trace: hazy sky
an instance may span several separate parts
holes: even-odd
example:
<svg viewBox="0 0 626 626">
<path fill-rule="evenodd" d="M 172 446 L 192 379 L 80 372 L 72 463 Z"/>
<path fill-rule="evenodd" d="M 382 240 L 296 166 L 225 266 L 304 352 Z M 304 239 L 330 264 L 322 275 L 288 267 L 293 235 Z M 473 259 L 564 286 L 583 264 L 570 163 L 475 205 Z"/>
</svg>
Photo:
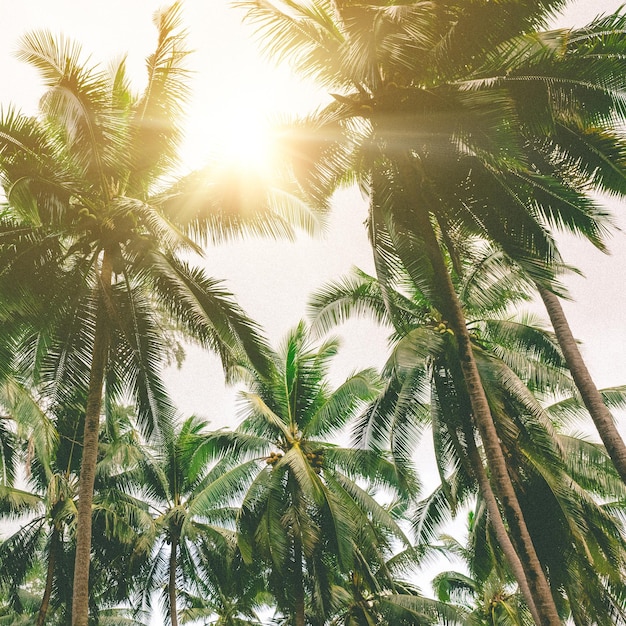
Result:
<svg viewBox="0 0 626 626">
<path fill-rule="evenodd" d="M 323 97 L 312 86 L 293 79 L 287 68 L 277 69 L 262 59 L 250 36 L 250 29 L 240 25 L 241 13 L 222 0 L 186 0 L 183 13 L 192 48 L 196 50 L 189 61 L 194 69 L 193 96 L 189 109 L 185 158 L 190 167 L 200 164 L 216 143 L 223 140 L 225 131 L 236 127 L 237 118 L 260 119 L 273 112 L 307 111 Z M 213 276 L 224 278 L 246 311 L 262 324 L 274 344 L 304 315 L 307 295 L 324 282 L 345 273 L 353 264 L 371 272 L 371 257 L 363 226 L 366 205 L 355 191 L 346 191 L 339 195 L 327 237 L 317 240 L 302 237 L 296 242 L 248 241 L 212 249 L 206 255 L 206 264 Z M 4 107 L 11 102 L 27 112 L 34 113 L 41 90 L 34 70 L 13 58 L 18 38 L 27 31 L 43 28 L 65 34 L 82 43 L 85 52 L 104 62 L 128 52 L 128 65 L 137 76 L 137 88 L 141 88 L 144 58 L 153 50 L 155 31 L 150 19 L 154 10 L 164 3 L 154 0 L 0 0 L 0 71 L 1 81 L 0 102 Z M 585 242 L 567 240 L 563 245 L 565 260 L 581 269 L 586 276 L 567 281 L 575 302 L 565 305 L 575 335 L 583 341 L 583 351 L 599 387 L 626 383 L 626 335 L 624 277 L 626 270 L 626 240 L 624 232 L 616 232 L 609 242 L 612 256 L 602 255 Z M 168 371 L 168 380 L 177 403 L 184 415 L 195 412 L 211 419 L 217 426 L 233 422 L 233 397 L 223 389 L 221 370 L 215 357 L 193 353 L 181 372 Z M 385 355 L 383 333 L 364 323 L 355 323 L 344 329 L 344 349 L 337 364 L 338 377 L 358 367 L 381 364 Z M 598 14 L 618 9 L 621 0 L 581 0 L 571 2 L 558 26 L 582 25 Z M 624 212 L 623 203 L 612 202 L 609 207 L 617 215 Z M 626 217 L 617 217 L 617 221 L 626 227 Z"/>
<path fill-rule="evenodd" d="M 286 67 L 276 68 L 262 59 L 250 36 L 250 29 L 241 25 L 241 13 L 222 0 L 186 0 L 183 12 L 194 54 L 189 59 L 194 72 L 184 157 L 189 166 L 197 166 L 225 135 L 236 127 L 237 119 L 261 119 L 276 110 L 283 113 L 311 108 L 323 97 L 310 86 L 294 79 Z M 250 241 L 210 250 L 207 254 L 208 267 L 215 276 L 225 278 L 251 316 L 261 323 L 275 343 L 303 314 L 307 294 L 327 279 L 341 274 L 354 264 L 371 269 L 370 254 L 362 224 L 365 214 L 364 202 L 355 192 L 345 192 L 338 203 L 327 238 L 314 241 L 302 237 L 298 242 Z M 153 48 L 155 33 L 151 20 L 154 10 L 164 4 L 156 0 L 110 0 L 103 2 L 76 0 L 0 0 L 0 68 L 2 80 L 1 104 L 12 102 L 27 112 L 35 112 L 40 90 L 35 70 L 16 60 L 13 54 L 18 38 L 29 30 L 46 28 L 55 33 L 62 32 L 81 43 L 94 61 L 106 62 L 127 52 L 129 65 L 141 87 L 144 59 Z M 626 342 L 626 325 L 622 311 L 626 302 L 623 290 L 623 276 L 626 269 L 626 242 L 624 232 L 616 234 L 610 242 L 612 256 L 601 255 L 584 242 L 573 242 L 565 247 L 566 260 L 584 270 L 586 278 L 570 280 L 569 285 L 576 304 L 566 306 L 575 333 L 584 343 L 584 352 L 600 385 L 606 386 L 626 382 L 626 368 L 622 365 Z M 229 409 L 222 405 L 221 373 L 214 359 L 207 356 L 171 379 L 179 405 L 185 413 L 195 411 L 222 423 Z M 345 363 L 350 367 L 380 363 L 383 344 L 360 326 L 361 332 L 346 338 Z M 599 13 L 618 8 L 620 0 L 582 0 L 572 2 L 558 25 L 583 24 Z M 611 206 L 616 214 L 624 211 L 618 204 Z M 217 378 L 218 385 L 207 384 Z"/>
<path fill-rule="evenodd" d="M 189 168 L 195 167 L 244 120 L 260 121 L 270 114 L 310 110 L 325 97 L 310 84 L 296 80 L 286 67 L 277 68 L 262 58 L 252 38 L 250 28 L 241 24 L 242 13 L 223 0 L 186 0 L 183 14 L 193 52 L 188 62 L 194 72 L 183 157 Z M 356 191 L 345 191 L 339 195 L 327 235 L 321 239 L 299 238 L 297 242 L 250 240 L 209 249 L 205 258 L 210 274 L 225 279 L 247 312 L 263 326 L 275 345 L 304 314 L 308 294 L 327 280 L 343 274 L 354 264 L 371 271 L 371 255 L 363 226 L 367 208 Z M 2 78 L 1 104 L 13 103 L 25 111 L 35 113 L 41 89 L 35 71 L 15 58 L 14 53 L 19 37 L 32 29 L 47 29 L 54 33 L 63 33 L 81 43 L 94 62 L 106 62 L 125 54 L 139 90 L 144 79 L 144 59 L 153 49 L 155 38 L 152 15 L 163 3 L 157 0 L 110 0 L 103 2 L 76 0 L 22 0 L 18 3 L 0 0 L 0 70 Z M 561 245 L 567 261 L 584 271 L 585 278 L 573 277 L 567 282 L 575 302 L 565 304 L 575 335 L 583 341 L 583 352 L 600 387 L 626 383 L 626 335 L 624 281 L 626 269 L 626 240 L 624 232 L 617 232 L 610 240 L 611 257 L 600 253 L 583 241 L 568 240 Z M 233 421 L 232 394 L 223 388 L 221 370 L 215 357 L 193 353 L 181 372 L 173 371 L 167 376 L 177 403 L 184 415 L 195 412 L 210 418 L 216 425 Z M 344 331 L 344 345 L 337 366 L 338 377 L 357 367 L 382 364 L 385 354 L 384 334 L 365 323 L 352 323 Z M 599 13 L 616 10 L 621 0 L 581 0 L 571 2 L 558 26 L 582 25 Z M 612 202 L 611 209 L 617 216 L 617 222 L 626 225 L 623 203 Z"/>
</svg>

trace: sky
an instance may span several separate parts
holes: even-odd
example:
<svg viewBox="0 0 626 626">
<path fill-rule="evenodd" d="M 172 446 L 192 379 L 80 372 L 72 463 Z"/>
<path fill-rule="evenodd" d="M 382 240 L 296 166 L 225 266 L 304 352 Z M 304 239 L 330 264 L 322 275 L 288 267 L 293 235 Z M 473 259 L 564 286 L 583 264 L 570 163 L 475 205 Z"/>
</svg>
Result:
<svg viewBox="0 0 626 626">
<path fill-rule="evenodd" d="M 226 0 L 185 0 L 183 14 L 191 48 L 192 94 L 188 109 L 183 155 L 186 168 L 199 167 L 211 152 L 228 142 L 240 143 L 242 119 L 247 130 L 270 115 L 309 111 L 327 97 L 311 84 L 296 79 L 286 66 L 277 67 L 261 55 L 250 26 L 242 24 L 243 13 Z M 305 314 L 308 295 L 326 281 L 344 274 L 353 264 L 372 272 L 371 254 L 363 225 L 367 203 L 355 190 L 345 190 L 336 199 L 327 234 L 321 238 L 298 237 L 297 241 L 247 240 L 208 249 L 204 261 L 211 275 L 224 279 L 250 316 L 261 324 L 274 346 Z M 110 0 L 104 2 L 73 0 L 26 0 L 16 3 L 0 0 L 0 22 L 3 34 L 0 40 L 1 106 L 11 103 L 28 113 L 35 113 L 41 89 L 35 70 L 14 58 L 19 37 L 31 30 L 45 29 L 76 39 L 93 61 L 106 63 L 125 54 L 138 90 L 143 86 L 145 57 L 152 51 L 155 39 L 152 15 L 163 3 L 158 0 Z M 623 354 L 626 348 L 626 323 L 622 314 L 626 301 L 622 287 L 626 264 L 626 234 L 617 231 L 609 241 L 610 255 L 601 254 L 585 242 L 568 239 L 561 242 L 565 259 L 583 271 L 584 277 L 573 277 L 567 282 L 574 302 L 564 304 L 576 337 L 582 341 L 582 350 L 600 387 L 626 382 Z M 168 370 L 168 382 L 182 414 L 198 413 L 218 425 L 232 422 L 232 392 L 224 389 L 220 365 L 215 357 L 191 350 L 182 371 Z M 337 376 L 359 367 L 382 364 L 386 353 L 385 333 L 363 322 L 354 322 L 341 330 L 345 344 L 337 362 Z M 574 0 L 557 22 L 559 26 L 582 25 L 599 13 L 616 10 L 620 0 Z M 626 226 L 623 206 L 612 201 L 610 208 L 617 216 L 616 221 Z"/>
<path fill-rule="evenodd" d="M 295 79 L 287 67 L 277 67 L 263 58 L 253 40 L 251 28 L 241 24 L 242 11 L 233 9 L 227 0 L 185 0 L 183 14 L 191 49 L 192 89 L 183 148 L 185 164 L 190 168 L 200 166 L 211 151 L 241 135 L 242 119 L 260 123 L 267 115 L 307 112 L 326 99 L 312 84 Z M 323 238 L 298 237 L 296 241 L 248 240 L 208 249 L 204 262 L 211 275 L 224 279 L 248 314 L 260 323 L 274 346 L 305 314 L 308 295 L 327 281 L 343 275 L 354 265 L 373 272 L 371 255 L 363 223 L 366 216 L 366 201 L 354 190 L 344 190 L 336 197 L 328 231 Z M 154 47 L 155 31 L 150 17 L 163 3 L 157 0 L 0 0 L 0 106 L 12 103 L 26 113 L 35 113 L 41 88 L 34 70 L 14 58 L 19 37 L 30 30 L 47 29 L 54 33 L 62 33 L 79 42 L 94 61 L 107 62 L 126 53 L 138 90 L 142 87 L 144 60 Z M 599 387 L 626 384 L 626 233 L 617 230 L 608 241 L 611 255 L 601 254 L 585 242 L 567 238 L 560 242 L 565 261 L 581 269 L 585 277 L 570 277 L 566 282 L 573 300 L 564 305 L 575 336 L 582 341 L 582 352 Z M 168 369 L 165 378 L 182 415 L 198 414 L 210 419 L 215 427 L 235 423 L 234 393 L 224 387 L 221 369 L 216 357 L 191 349 L 182 370 Z M 386 356 L 385 332 L 366 322 L 353 322 L 339 329 L 344 342 L 333 373 L 339 381 L 356 368 L 382 365 Z M 584 24 L 598 14 L 617 10 L 622 0 L 574 0 L 555 24 L 564 27 Z M 625 204 L 612 200 L 606 206 L 616 215 L 616 225 L 626 229 Z"/>
</svg>

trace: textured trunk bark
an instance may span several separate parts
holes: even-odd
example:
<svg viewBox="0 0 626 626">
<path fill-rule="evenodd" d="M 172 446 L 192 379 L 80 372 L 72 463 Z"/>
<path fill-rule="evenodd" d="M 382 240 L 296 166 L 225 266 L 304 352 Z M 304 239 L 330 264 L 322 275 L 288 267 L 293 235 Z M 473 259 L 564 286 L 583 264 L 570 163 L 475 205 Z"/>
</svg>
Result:
<svg viewBox="0 0 626 626">
<path fill-rule="evenodd" d="M 535 622 L 541 624 L 541 617 L 536 609 L 532 593 L 529 586 L 524 569 L 504 525 L 499 507 L 474 440 L 474 436 L 470 429 L 467 429 L 465 434 L 466 438 L 466 444 L 472 470 L 479 486 L 480 492 L 487 507 L 489 518 L 499 544 L 523 595 Z"/>
<path fill-rule="evenodd" d="M 585 405 L 595 425 L 599 435 L 611 459 L 623 482 L 626 483 L 626 446 L 616 427 L 614 418 L 604 403 L 602 397 L 592 379 L 576 343 L 558 297 L 544 287 L 537 284 L 537 288 L 546 308 L 566 362 Z"/>
<path fill-rule="evenodd" d="M 449 274 L 434 231 L 427 216 L 417 216 L 419 233 L 423 240 L 441 300 L 442 314 L 446 316 L 457 341 L 461 369 L 469 397 L 474 421 L 481 438 L 495 491 L 500 501 L 505 520 L 508 524 L 510 537 L 523 567 L 541 626 L 561 626 L 561 621 L 547 580 L 538 558 L 524 519 L 508 470 L 495 425 L 474 357 L 471 342 L 464 315 Z"/>
<path fill-rule="evenodd" d="M 50 549 L 48 559 L 46 578 L 45 588 L 37 618 L 36 626 L 43 626 L 45 623 L 51 597 L 55 565 L 59 541 L 59 529 L 54 525 L 50 540 Z"/>
<path fill-rule="evenodd" d="M 168 594 L 170 606 L 170 614 L 171 626 L 178 626 L 177 609 L 176 580 L 177 554 L 177 550 L 179 537 L 175 534 L 171 539 L 171 548 L 169 564 Z"/>
<path fill-rule="evenodd" d="M 105 252 L 102 264 L 100 279 L 101 290 L 98 303 L 92 361 L 90 374 L 88 395 L 86 405 L 82 456 L 78 491 L 79 497 L 77 519 L 75 567 L 73 585 L 72 614 L 72 626 L 88 626 L 89 606 L 89 574 L 91 550 L 93 493 L 98 452 L 99 425 L 106 367 L 108 359 L 109 335 L 106 307 L 106 301 L 112 282 L 112 270 L 108 256 Z"/>
</svg>

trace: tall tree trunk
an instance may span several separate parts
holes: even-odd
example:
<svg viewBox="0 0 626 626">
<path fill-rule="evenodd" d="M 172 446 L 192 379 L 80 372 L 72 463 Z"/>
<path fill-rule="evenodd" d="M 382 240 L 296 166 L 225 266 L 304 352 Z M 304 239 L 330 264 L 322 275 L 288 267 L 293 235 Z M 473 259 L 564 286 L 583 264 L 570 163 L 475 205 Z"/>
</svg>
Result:
<svg viewBox="0 0 626 626">
<path fill-rule="evenodd" d="M 495 492 L 500 500 L 504 517 L 508 525 L 510 537 L 522 564 L 539 619 L 542 626 L 560 626 L 561 624 L 549 584 L 538 558 L 510 477 L 498 434 L 474 357 L 471 340 L 462 308 L 455 291 L 433 228 L 428 215 L 415 215 L 417 231 L 422 240 L 433 271 L 433 279 L 438 288 L 442 315 L 446 316 L 456 338 L 462 373 L 469 397 L 474 421 L 482 441 Z"/>
<path fill-rule="evenodd" d="M 59 529 L 54 524 L 50 540 L 50 547 L 48 555 L 48 560 L 46 578 L 45 588 L 37 618 L 36 626 L 43 626 L 45 623 L 50 601 L 52 591 L 54 572 L 59 543 Z"/>
<path fill-rule="evenodd" d="M 171 537 L 171 549 L 169 563 L 169 571 L 168 592 L 171 626 L 178 626 L 177 606 L 176 583 L 177 559 L 177 552 L 179 537 L 177 533 L 173 533 Z"/>
<path fill-rule="evenodd" d="M 305 600 L 304 585 L 302 567 L 302 546 L 300 538 L 297 532 L 294 538 L 294 558 L 295 598 L 295 626 L 305 626 Z"/>
<path fill-rule="evenodd" d="M 592 379 L 576 343 L 558 297 L 546 288 L 537 284 L 537 288 L 546 308 L 566 362 L 585 405 L 595 425 L 599 435 L 611 459 L 623 482 L 626 483 L 626 446 L 616 427 L 614 418 L 604 403 L 602 397 Z"/>
<path fill-rule="evenodd" d="M 478 483 L 481 495 L 486 504 L 489 515 L 489 520 L 493 528 L 499 545 L 508 563 L 534 619 L 537 624 L 541 624 L 541 618 L 535 605 L 533 596 L 522 564 L 513 545 L 504 525 L 499 507 L 474 440 L 474 436 L 471 428 L 466 428 L 465 433 L 466 445 L 472 471 Z"/>
<path fill-rule="evenodd" d="M 108 359 L 109 339 L 109 331 L 107 317 L 107 303 L 112 282 L 112 269 L 108 255 L 105 251 L 100 274 L 100 291 L 97 309 L 93 353 L 86 406 L 82 456 L 78 492 L 79 496 L 77 518 L 75 565 L 73 585 L 72 614 L 72 626 L 88 626 L 89 606 L 89 576 L 92 530 L 92 506 L 98 450 L 98 441 L 105 373 Z"/>
</svg>

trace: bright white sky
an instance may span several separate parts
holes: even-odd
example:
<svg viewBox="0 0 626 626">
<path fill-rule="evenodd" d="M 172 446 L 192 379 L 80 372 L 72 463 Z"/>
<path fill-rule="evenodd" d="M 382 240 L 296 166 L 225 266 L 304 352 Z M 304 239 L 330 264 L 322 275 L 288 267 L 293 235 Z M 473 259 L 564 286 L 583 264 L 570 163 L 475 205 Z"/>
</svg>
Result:
<svg viewBox="0 0 626 626">
<path fill-rule="evenodd" d="M 228 131 L 235 133 L 240 120 L 261 120 L 270 114 L 308 111 L 325 97 L 308 84 L 297 81 L 286 68 L 277 68 L 262 59 L 250 36 L 250 29 L 241 25 L 241 12 L 231 8 L 228 0 L 185 0 L 184 19 L 194 53 L 190 59 L 194 74 L 184 158 L 190 168 L 201 164 L 208 153 L 225 140 Z M 372 272 L 370 253 L 363 226 L 365 207 L 357 192 L 347 191 L 339 195 L 327 237 L 316 241 L 302 237 L 296 242 L 260 240 L 231 244 L 210 250 L 205 261 L 212 275 L 224 278 L 250 316 L 260 322 L 275 345 L 304 314 L 308 294 L 328 280 L 344 274 L 353 264 Z M 64 34 L 80 42 L 95 62 L 104 62 L 128 52 L 129 67 L 137 76 L 137 88 L 142 86 L 144 58 L 153 50 L 155 32 L 151 20 L 153 12 L 164 4 L 158 0 L 19 0 L 0 0 L 0 75 L 2 79 L 1 105 L 13 103 L 26 112 L 35 113 L 40 89 L 35 71 L 13 58 L 18 38 L 27 31 L 41 28 Z M 598 253 L 586 243 L 567 240 L 563 249 L 567 261 L 584 271 L 586 277 L 570 279 L 568 285 L 575 302 L 565 305 L 575 335 L 582 340 L 584 353 L 599 387 L 626 383 L 626 298 L 624 287 L 626 268 L 626 234 L 618 231 L 610 242 L 611 257 Z M 184 416 L 194 412 L 210 419 L 216 427 L 234 422 L 233 394 L 223 389 L 221 370 L 215 357 L 200 354 L 193 351 L 182 371 L 168 371 L 168 380 L 177 403 Z M 344 350 L 337 363 L 337 375 L 342 377 L 355 368 L 381 365 L 385 357 L 384 333 L 361 321 L 344 327 Z M 622 0 L 572 0 L 558 26 L 582 25 L 599 13 L 611 12 L 619 7 Z M 610 207 L 617 215 L 626 208 L 614 201 Z M 626 228 L 626 217 L 617 219 Z"/>
<path fill-rule="evenodd" d="M 233 9 L 227 0 L 186 0 L 183 14 L 193 52 L 189 61 L 194 71 L 193 96 L 189 109 L 184 158 L 190 168 L 201 164 L 207 155 L 226 141 L 230 133 L 236 136 L 241 120 L 262 121 L 267 115 L 312 109 L 325 97 L 312 87 L 293 78 L 286 67 L 277 68 L 262 58 L 251 38 L 251 28 L 241 25 L 241 11 Z M 262 324 L 275 344 L 304 314 L 307 294 L 330 278 L 340 275 L 354 265 L 371 270 L 370 254 L 362 223 L 366 212 L 358 193 L 346 192 L 341 195 L 327 236 L 319 241 L 301 237 L 297 242 L 249 241 L 216 248 L 207 253 L 207 264 L 213 276 L 225 278 L 248 313 Z M 65 34 L 79 42 L 94 61 L 105 63 L 127 52 L 129 67 L 137 77 L 138 89 L 143 79 L 144 59 L 153 50 L 155 33 L 151 19 L 155 10 L 164 4 L 159 0 L 88 2 L 81 0 L 0 0 L 0 70 L 3 82 L 0 104 L 14 103 L 23 110 L 34 114 L 41 90 L 34 70 L 13 58 L 18 38 L 28 30 L 43 29 Z M 601 387 L 626 382 L 626 368 L 623 356 L 626 346 L 626 326 L 622 312 L 626 299 L 620 287 L 626 264 L 625 233 L 617 233 L 611 242 L 612 256 L 603 256 L 582 242 L 573 242 L 566 247 L 567 260 L 583 270 L 587 278 L 570 280 L 570 287 L 577 304 L 566 306 L 575 334 L 584 342 L 584 352 Z M 183 413 L 197 412 L 220 424 L 231 420 L 230 395 L 222 390 L 220 369 L 213 357 L 195 357 L 181 373 L 171 374 L 172 389 Z M 384 357 L 382 335 L 357 322 L 346 333 L 343 370 L 380 363 Z M 582 25 L 599 13 L 617 9 L 621 0 L 573 0 L 558 25 Z M 613 206 L 616 213 L 624 209 Z"/>
</svg>

